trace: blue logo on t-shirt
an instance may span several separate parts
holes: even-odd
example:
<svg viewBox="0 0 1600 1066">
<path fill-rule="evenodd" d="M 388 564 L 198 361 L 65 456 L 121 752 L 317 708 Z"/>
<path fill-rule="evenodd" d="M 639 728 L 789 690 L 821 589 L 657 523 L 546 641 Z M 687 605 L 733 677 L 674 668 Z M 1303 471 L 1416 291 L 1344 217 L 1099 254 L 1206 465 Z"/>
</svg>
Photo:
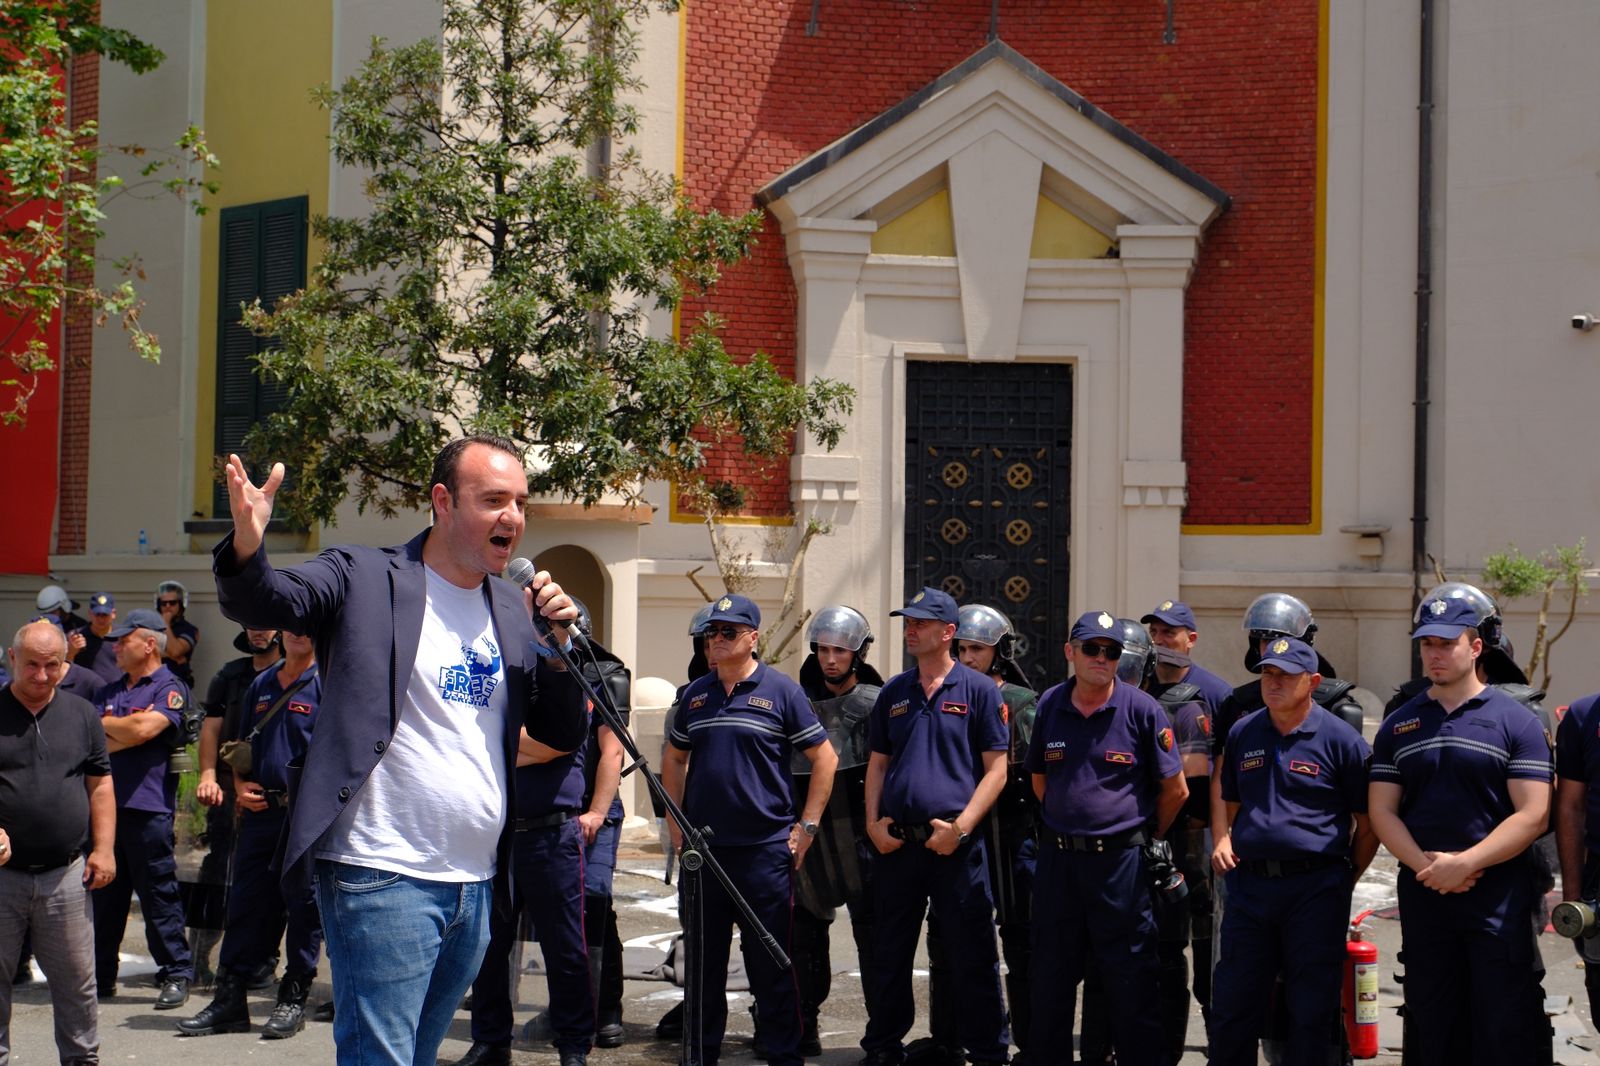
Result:
<svg viewBox="0 0 1600 1066">
<path fill-rule="evenodd" d="M 502 662 L 497 647 L 487 638 L 481 638 L 487 649 L 487 655 L 466 644 L 461 645 L 463 663 L 440 669 L 440 697 L 445 700 L 463 703 L 479 708 L 487 707 L 492 693 L 497 685 Z"/>
</svg>

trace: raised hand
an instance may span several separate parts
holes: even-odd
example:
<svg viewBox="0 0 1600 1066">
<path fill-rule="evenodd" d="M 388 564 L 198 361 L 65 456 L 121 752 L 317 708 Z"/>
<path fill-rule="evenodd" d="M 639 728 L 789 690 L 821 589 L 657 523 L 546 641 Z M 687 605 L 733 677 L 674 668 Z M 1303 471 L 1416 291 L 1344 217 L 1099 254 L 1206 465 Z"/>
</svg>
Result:
<svg viewBox="0 0 1600 1066">
<path fill-rule="evenodd" d="M 281 463 L 274 463 L 265 482 L 259 488 L 249 480 L 241 459 L 236 455 L 230 454 L 225 472 L 232 516 L 234 523 L 234 548 L 236 561 L 242 564 L 255 554 L 263 541 L 266 528 L 271 516 L 274 498 L 285 476 L 285 469 Z"/>
</svg>

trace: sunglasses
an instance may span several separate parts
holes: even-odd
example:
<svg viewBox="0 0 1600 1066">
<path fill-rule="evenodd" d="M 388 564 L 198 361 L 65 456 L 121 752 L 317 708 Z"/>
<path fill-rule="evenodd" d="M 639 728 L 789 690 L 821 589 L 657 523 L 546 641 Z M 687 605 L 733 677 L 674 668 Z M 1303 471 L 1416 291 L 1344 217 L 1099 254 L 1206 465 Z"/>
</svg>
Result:
<svg viewBox="0 0 1600 1066">
<path fill-rule="evenodd" d="M 708 640 L 719 637 L 730 642 L 737 640 L 746 631 L 733 625 L 709 625 L 702 631 L 704 637 Z"/>
<path fill-rule="evenodd" d="M 175 606 L 179 606 L 182 601 L 178 599 L 173 599 L 169 600 L 165 599 L 161 599 L 157 601 L 158 607 Z"/>
<path fill-rule="evenodd" d="M 1123 653 L 1123 649 L 1119 644 L 1098 643 L 1085 643 L 1078 645 L 1078 650 L 1084 657 L 1092 659 L 1103 658 L 1110 662 L 1114 662 L 1120 659 Z"/>
</svg>

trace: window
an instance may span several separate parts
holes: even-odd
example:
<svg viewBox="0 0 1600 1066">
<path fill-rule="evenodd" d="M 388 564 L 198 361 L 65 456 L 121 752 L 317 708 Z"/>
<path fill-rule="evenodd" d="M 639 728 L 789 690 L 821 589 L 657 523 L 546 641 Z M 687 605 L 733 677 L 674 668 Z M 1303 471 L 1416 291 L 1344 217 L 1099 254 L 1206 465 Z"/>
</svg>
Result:
<svg viewBox="0 0 1600 1066">
<path fill-rule="evenodd" d="M 308 200 L 304 196 L 223 209 L 220 214 L 219 297 L 215 449 L 219 458 L 239 450 L 244 437 L 253 426 L 285 404 L 286 394 L 282 385 L 262 381 L 257 372 L 256 354 L 275 346 L 274 338 L 255 337 L 241 322 L 241 306 L 259 298 L 269 311 L 281 297 L 302 289 L 306 276 Z M 225 487 L 214 486 L 213 514 L 221 519 L 230 513 Z"/>
</svg>

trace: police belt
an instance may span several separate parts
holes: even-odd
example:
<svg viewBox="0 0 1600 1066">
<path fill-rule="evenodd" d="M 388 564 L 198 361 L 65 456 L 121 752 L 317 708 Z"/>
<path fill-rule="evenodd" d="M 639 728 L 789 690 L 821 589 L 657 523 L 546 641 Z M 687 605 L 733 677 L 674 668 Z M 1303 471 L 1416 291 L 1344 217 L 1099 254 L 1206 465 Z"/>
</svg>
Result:
<svg viewBox="0 0 1600 1066">
<path fill-rule="evenodd" d="M 53 859 L 26 865 L 8 865 L 0 868 L 30 874 L 37 874 L 49 872 L 65 867 L 77 859 L 81 854 L 81 850 L 74 850 L 63 859 Z"/>
<path fill-rule="evenodd" d="M 575 816 L 573 810 L 562 810 L 545 815 L 529 818 L 514 818 L 513 827 L 514 832 L 525 832 L 558 827 L 564 824 Z"/>
<path fill-rule="evenodd" d="M 933 835 L 935 831 L 931 824 L 903 823 L 892 823 L 887 830 L 890 836 L 910 844 L 925 844 Z M 955 819 L 959 817 L 959 812 L 940 819 L 954 824 Z"/>
<path fill-rule="evenodd" d="M 1061 834 L 1042 826 L 1040 833 L 1041 843 L 1049 843 L 1061 850 L 1094 853 L 1112 852 L 1146 844 L 1152 839 L 1142 827 L 1120 833 L 1101 836 L 1086 836 Z"/>
<path fill-rule="evenodd" d="M 1335 855 L 1315 855 L 1297 858 L 1277 860 L 1239 860 L 1238 867 L 1248 873 L 1258 876 L 1273 878 L 1292 876 L 1340 865 L 1348 865 L 1349 861 L 1345 856 Z"/>
</svg>

